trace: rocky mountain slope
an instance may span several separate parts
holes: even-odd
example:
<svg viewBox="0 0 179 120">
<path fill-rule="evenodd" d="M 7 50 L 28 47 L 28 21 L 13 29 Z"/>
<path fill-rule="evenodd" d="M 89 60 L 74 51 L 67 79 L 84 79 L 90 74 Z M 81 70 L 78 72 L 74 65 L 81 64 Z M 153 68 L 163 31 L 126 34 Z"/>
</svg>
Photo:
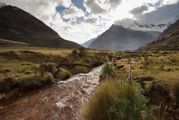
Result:
<svg viewBox="0 0 179 120">
<path fill-rule="evenodd" d="M 4 6 L 4 5 L 0 7 L 0 39 L 5 39 L 14 41 L 19 42 L 30 44 L 34 46 L 38 46 L 55 47 L 79 47 L 81 46 L 77 44 L 69 41 L 67 41 L 62 38 L 52 29 L 36 18 L 30 14 L 16 7 L 12 6 Z"/>
<path fill-rule="evenodd" d="M 157 39 L 143 47 L 142 47 L 138 50 L 149 50 L 154 51 L 163 50 L 161 51 L 165 50 L 163 51 L 168 50 L 179 50 L 179 20 L 177 20 L 174 24 L 169 27 L 167 28 L 169 29 L 164 30 L 164 31 Z"/>
<path fill-rule="evenodd" d="M 135 50 L 139 48 L 140 46 L 145 44 L 151 41 L 156 38 L 159 34 L 159 32 L 153 32 L 149 31 L 145 32 L 146 31 L 140 31 L 128 29 L 121 26 L 116 25 L 112 25 L 109 30 L 108 30 L 94 40 L 89 47 L 94 48 L 108 50 L 115 50 L 119 51 L 130 50 Z"/>
</svg>

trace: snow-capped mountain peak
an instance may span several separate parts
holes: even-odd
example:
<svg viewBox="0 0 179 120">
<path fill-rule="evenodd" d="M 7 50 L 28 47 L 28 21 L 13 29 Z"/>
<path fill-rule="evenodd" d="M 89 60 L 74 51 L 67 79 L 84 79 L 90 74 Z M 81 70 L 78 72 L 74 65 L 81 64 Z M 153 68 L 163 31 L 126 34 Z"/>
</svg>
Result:
<svg viewBox="0 0 179 120">
<path fill-rule="evenodd" d="M 161 32 L 170 26 L 173 22 L 163 23 L 158 24 L 152 23 L 144 23 L 140 22 L 130 19 L 124 19 L 126 20 L 116 21 L 115 24 L 116 25 L 122 26 L 128 29 L 136 30 L 145 31 L 157 31 Z"/>
</svg>

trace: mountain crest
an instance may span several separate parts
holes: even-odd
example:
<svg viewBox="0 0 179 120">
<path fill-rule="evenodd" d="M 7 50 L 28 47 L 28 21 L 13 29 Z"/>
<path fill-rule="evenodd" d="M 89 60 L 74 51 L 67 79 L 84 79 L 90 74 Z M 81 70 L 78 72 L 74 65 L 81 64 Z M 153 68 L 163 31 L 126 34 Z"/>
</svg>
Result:
<svg viewBox="0 0 179 120">
<path fill-rule="evenodd" d="M 41 21 L 36 18 L 30 14 L 16 7 L 8 5 L 9 6 L 4 6 L 0 8 L 0 39 L 4 39 L 18 42 L 27 43 L 34 46 L 38 46 L 55 47 L 79 47 L 81 46 L 77 44 L 69 41 L 67 41 L 60 37 L 53 29 L 49 27 Z"/>
<path fill-rule="evenodd" d="M 178 41 L 179 37 L 179 20 L 177 20 L 177 21 L 165 30 L 164 31 L 157 39 L 143 47 L 139 48 L 139 50 L 144 50 L 157 51 L 159 50 L 164 51 L 168 50 L 166 51 L 174 51 L 179 50 L 179 39 Z"/>
<path fill-rule="evenodd" d="M 142 45 L 143 45 L 149 42 L 158 36 L 159 34 L 158 32 L 148 31 L 147 32 L 143 31 L 133 30 L 125 28 L 121 26 L 116 25 L 112 25 L 109 29 L 102 34 L 93 41 L 89 47 L 94 48 L 102 49 L 107 50 L 123 51 L 126 50 L 135 50 Z"/>
</svg>

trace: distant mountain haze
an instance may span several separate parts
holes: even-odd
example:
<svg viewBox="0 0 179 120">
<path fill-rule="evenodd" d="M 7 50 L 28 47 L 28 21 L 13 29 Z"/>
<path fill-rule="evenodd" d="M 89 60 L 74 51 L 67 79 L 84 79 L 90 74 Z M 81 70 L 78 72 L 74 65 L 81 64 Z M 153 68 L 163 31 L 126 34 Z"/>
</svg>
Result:
<svg viewBox="0 0 179 120">
<path fill-rule="evenodd" d="M 94 48 L 106 50 L 110 50 L 121 51 L 130 50 L 132 51 L 138 49 L 140 46 L 152 41 L 153 40 L 161 33 L 157 32 L 151 31 L 144 32 L 146 31 L 141 31 L 128 29 L 121 26 L 116 25 L 112 25 L 109 30 L 108 30 L 95 39 L 90 45 L 89 47 L 92 48 Z"/>
<path fill-rule="evenodd" d="M 173 51 L 177 50 L 178 52 L 179 48 L 179 20 L 177 20 L 177 21 L 165 30 L 164 31 L 159 37 L 150 43 L 145 46 L 144 46 L 138 49 L 141 50 L 145 50 L 149 51 L 147 50 L 154 51 Z"/>
<path fill-rule="evenodd" d="M 82 42 L 82 46 L 86 47 L 87 49 L 90 45 L 95 39 L 92 39 L 87 41 L 83 43 Z"/>
<path fill-rule="evenodd" d="M 67 41 L 62 38 L 52 29 L 36 18 L 30 14 L 16 7 L 12 6 L 5 6 L 3 5 L 0 9 L 0 39 L 4 39 L 18 42 L 25 43 L 35 46 L 55 47 L 76 47 L 81 47 L 81 46 L 73 42 Z"/>
</svg>

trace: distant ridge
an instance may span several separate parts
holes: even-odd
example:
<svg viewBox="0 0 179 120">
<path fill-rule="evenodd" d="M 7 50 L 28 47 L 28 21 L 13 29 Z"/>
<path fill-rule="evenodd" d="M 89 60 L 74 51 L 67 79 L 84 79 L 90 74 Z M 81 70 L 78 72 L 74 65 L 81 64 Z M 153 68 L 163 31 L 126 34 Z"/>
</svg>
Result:
<svg viewBox="0 0 179 120">
<path fill-rule="evenodd" d="M 139 48 L 139 50 L 155 51 L 178 51 L 179 49 L 179 20 L 177 20 L 177 21 L 165 30 L 164 31 L 157 39 L 143 47 Z"/>
<path fill-rule="evenodd" d="M 83 43 L 82 42 L 82 46 L 86 47 L 87 49 L 90 45 L 95 39 L 92 39 L 87 41 Z"/>
<path fill-rule="evenodd" d="M 151 41 L 157 37 L 160 33 L 159 32 L 147 31 L 148 32 L 143 31 L 133 30 L 125 28 L 121 26 L 116 25 L 112 25 L 110 28 L 98 37 L 91 43 L 89 47 L 91 48 L 95 48 L 105 50 L 110 50 L 121 51 L 130 50 L 132 51 L 138 49 L 140 46 L 145 44 Z"/>
<path fill-rule="evenodd" d="M 81 47 L 81 46 L 73 42 L 67 41 L 62 38 L 52 29 L 36 18 L 30 14 L 16 7 L 12 6 L 4 6 L 0 7 L 0 39 L 5 39 L 18 42 L 25 43 L 35 46 L 54 47 L 63 47 L 72 48 Z"/>
</svg>

